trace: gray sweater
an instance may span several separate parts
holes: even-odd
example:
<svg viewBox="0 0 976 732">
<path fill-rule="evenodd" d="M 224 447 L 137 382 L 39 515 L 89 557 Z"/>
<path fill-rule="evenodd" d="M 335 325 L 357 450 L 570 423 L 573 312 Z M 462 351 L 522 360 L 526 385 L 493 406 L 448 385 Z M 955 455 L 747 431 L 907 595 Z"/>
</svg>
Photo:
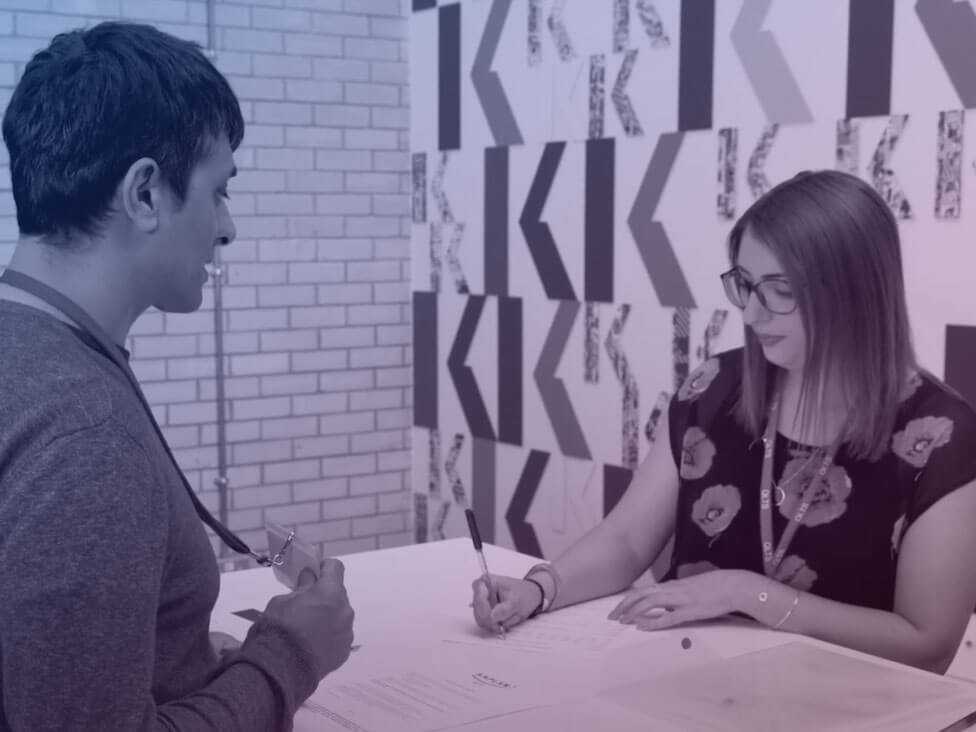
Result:
<svg viewBox="0 0 976 732">
<path fill-rule="evenodd" d="M 108 358 L 85 343 L 80 334 L 51 316 L 24 305 L 0 300 L 0 693 L 0 731 L 35 732 L 74 730 L 218 730 L 222 732 L 290 729 L 295 710 L 317 685 L 310 660 L 288 631 L 264 618 L 252 627 L 240 652 L 219 665 L 209 643 L 209 620 L 219 587 L 219 573 L 210 543 L 179 478 L 126 378 Z"/>
</svg>

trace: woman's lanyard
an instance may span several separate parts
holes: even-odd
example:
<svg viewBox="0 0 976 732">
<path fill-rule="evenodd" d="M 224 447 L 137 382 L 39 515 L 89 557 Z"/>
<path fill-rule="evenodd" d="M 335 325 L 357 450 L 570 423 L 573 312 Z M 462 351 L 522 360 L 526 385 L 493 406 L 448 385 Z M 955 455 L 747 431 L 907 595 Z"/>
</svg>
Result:
<svg viewBox="0 0 976 732">
<path fill-rule="evenodd" d="M 159 426 L 135 376 L 108 334 L 80 307 L 60 292 L 33 278 L 8 268 L 0 276 L 0 282 L 33 295 L 58 310 L 70 319 L 98 345 L 98 349 L 122 371 L 138 397 L 160 441 L 182 481 L 198 516 L 228 547 L 241 554 L 249 555 L 260 564 L 268 567 L 272 561 L 266 556 L 259 555 L 252 551 L 246 543 L 216 519 L 199 500 L 179 466 Z"/>
<path fill-rule="evenodd" d="M 799 497 L 800 505 L 785 529 L 774 552 L 773 543 L 772 506 L 772 496 L 775 442 L 782 390 L 777 389 L 770 406 L 768 420 L 763 438 L 764 452 L 760 488 L 760 521 L 761 541 L 764 571 L 767 576 L 774 576 L 803 520 L 818 489 L 833 464 L 841 439 L 840 435 L 826 452 L 818 470 Z"/>
</svg>

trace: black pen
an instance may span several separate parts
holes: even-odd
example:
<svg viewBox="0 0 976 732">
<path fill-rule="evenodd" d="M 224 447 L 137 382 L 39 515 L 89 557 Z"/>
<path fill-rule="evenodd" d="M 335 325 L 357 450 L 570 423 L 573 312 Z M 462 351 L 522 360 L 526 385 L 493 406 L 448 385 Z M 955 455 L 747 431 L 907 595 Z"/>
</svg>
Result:
<svg viewBox="0 0 976 732">
<path fill-rule="evenodd" d="M 496 602 L 500 601 L 500 595 L 497 593 L 489 572 L 483 552 L 482 542 L 474 513 L 471 509 L 465 509 L 465 514 L 467 521 L 469 530 L 476 554 L 477 554 L 485 583 L 489 594 L 489 601 L 493 596 Z M 499 623 L 500 637 L 504 639 L 506 636 L 504 625 Z"/>
</svg>

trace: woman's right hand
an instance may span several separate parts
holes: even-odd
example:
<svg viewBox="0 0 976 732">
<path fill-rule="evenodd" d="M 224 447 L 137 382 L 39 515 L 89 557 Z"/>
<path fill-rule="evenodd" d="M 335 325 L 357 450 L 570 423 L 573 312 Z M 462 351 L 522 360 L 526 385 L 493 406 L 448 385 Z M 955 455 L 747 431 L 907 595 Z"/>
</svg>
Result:
<svg viewBox="0 0 976 732">
<path fill-rule="evenodd" d="M 491 597 L 483 576 L 472 582 L 473 594 L 472 606 L 477 625 L 496 634 L 503 628 L 507 631 L 524 621 L 542 602 L 541 592 L 534 583 L 518 578 L 496 575 L 491 575 L 491 581 L 499 597 Z"/>
</svg>

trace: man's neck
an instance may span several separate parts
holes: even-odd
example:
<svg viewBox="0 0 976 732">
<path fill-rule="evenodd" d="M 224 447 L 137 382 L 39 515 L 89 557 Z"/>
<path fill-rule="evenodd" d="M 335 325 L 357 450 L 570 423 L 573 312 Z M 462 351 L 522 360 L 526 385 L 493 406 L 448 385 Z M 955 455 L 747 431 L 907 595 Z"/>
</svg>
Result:
<svg viewBox="0 0 976 732">
<path fill-rule="evenodd" d="M 22 239 L 15 249 L 9 268 L 40 281 L 64 295 L 83 310 L 119 345 L 123 344 L 133 323 L 145 308 L 136 303 L 129 286 L 132 277 L 112 266 L 111 260 L 88 248 L 76 250 L 56 251 L 35 239 Z M 11 286 L 1 285 L 0 298 L 19 302 L 48 313 L 70 324 L 75 324 L 71 318 L 42 299 Z"/>
</svg>

